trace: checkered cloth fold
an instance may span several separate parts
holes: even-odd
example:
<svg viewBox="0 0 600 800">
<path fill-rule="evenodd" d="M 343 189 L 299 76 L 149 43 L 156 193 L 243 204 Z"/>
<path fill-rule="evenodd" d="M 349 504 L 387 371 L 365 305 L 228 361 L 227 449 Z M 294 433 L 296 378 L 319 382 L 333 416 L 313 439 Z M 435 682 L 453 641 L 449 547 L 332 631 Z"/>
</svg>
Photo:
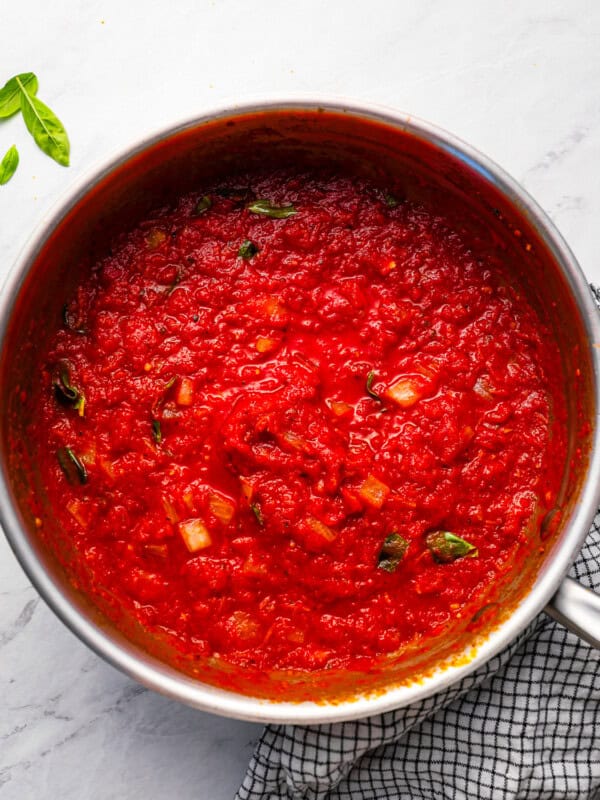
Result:
<svg viewBox="0 0 600 800">
<path fill-rule="evenodd" d="M 319 726 L 266 726 L 235 800 L 472 800 L 478 798 L 497 800 L 600 800 L 600 651 L 593 649 L 543 613 L 503 652 L 450 689 L 411 706 L 363 720 Z M 600 592 L 600 509 L 581 553 L 570 574 L 584 584 Z"/>
</svg>

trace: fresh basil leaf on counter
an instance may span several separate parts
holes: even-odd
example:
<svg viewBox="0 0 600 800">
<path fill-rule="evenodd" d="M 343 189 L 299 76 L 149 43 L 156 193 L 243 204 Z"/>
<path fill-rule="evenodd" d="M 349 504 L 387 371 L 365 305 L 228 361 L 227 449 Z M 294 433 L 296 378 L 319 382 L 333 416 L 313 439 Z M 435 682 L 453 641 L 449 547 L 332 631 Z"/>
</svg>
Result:
<svg viewBox="0 0 600 800">
<path fill-rule="evenodd" d="M 6 153 L 0 164 L 0 185 L 6 184 L 13 176 L 17 168 L 19 161 L 19 155 L 16 146 L 13 145 Z"/>
<path fill-rule="evenodd" d="M 18 76 L 16 80 L 21 89 L 21 109 L 26 126 L 36 142 L 42 151 L 63 166 L 69 166 L 70 145 L 68 137 L 63 125 L 50 108 L 43 103 L 36 97 L 28 93 Z"/>
<path fill-rule="evenodd" d="M 0 118 L 10 117 L 21 109 L 21 94 L 23 90 L 31 96 L 36 95 L 38 88 L 38 81 L 35 73 L 22 73 L 8 80 L 4 86 L 0 90 Z"/>
</svg>

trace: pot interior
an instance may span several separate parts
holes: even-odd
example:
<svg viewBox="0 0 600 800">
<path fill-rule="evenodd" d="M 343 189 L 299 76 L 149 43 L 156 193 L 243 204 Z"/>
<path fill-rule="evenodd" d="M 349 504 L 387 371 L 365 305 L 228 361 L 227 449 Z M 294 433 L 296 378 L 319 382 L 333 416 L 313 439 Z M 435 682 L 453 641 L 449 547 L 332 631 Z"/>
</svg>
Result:
<svg viewBox="0 0 600 800">
<path fill-rule="evenodd" d="M 3 466 L 11 503 L 28 549 L 72 607 L 130 655 L 162 670 L 165 659 L 199 682 L 276 700 L 343 699 L 421 678 L 440 665 L 461 657 L 505 620 L 535 580 L 541 566 L 558 545 L 582 490 L 594 428 L 593 367 L 584 322 L 571 286 L 545 233 L 538 228 L 528 207 L 507 192 L 496 177 L 445 140 L 408 122 L 402 127 L 344 111 L 294 108 L 248 112 L 197 123 L 150 143 L 96 178 L 88 190 L 73 199 L 30 256 L 6 329 L 1 357 Z M 568 453 L 559 503 L 562 512 L 544 520 L 538 549 L 494 590 L 494 605 L 486 606 L 485 598 L 475 615 L 425 649 L 417 645 L 401 658 L 391 659 L 368 673 L 340 673 L 251 675 L 211 661 L 189 661 L 144 631 L 107 598 L 93 602 L 79 588 L 75 559 L 56 524 L 35 463 L 40 443 L 29 439 L 28 428 L 40 398 L 34 369 L 38 347 L 61 323 L 61 313 L 67 298 L 98 258 L 106 255 L 114 237 L 178 196 L 236 172 L 291 165 L 306 169 L 327 167 L 365 177 L 384 187 L 390 176 L 405 186 L 407 196 L 433 201 L 443 196 L 445 207 L 452 208 L 457 226 L 467 223 L 484 250 L 503 261 L 559 344 L 563 362 L 555 366 L 562 373 L 567 411 Z M 500 255 L 493 242 L 497 236 L 505 243 Z M 36 528 L 36 516 L 44 521 Z"/>
</svg>

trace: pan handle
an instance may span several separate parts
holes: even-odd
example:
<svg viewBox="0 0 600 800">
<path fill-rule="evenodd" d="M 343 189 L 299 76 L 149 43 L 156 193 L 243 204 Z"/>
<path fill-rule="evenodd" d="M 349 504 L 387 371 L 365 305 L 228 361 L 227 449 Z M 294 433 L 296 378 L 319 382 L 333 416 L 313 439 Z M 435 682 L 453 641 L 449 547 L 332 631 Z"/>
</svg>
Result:
<svg viewBox="0 0 600 800">
<path fill-rule="evenodd" d="M 570 577 L 566 577 L 544 610 L 553 618 L 594 647 L 600 649 L 600 596 Z"/>
</svg>

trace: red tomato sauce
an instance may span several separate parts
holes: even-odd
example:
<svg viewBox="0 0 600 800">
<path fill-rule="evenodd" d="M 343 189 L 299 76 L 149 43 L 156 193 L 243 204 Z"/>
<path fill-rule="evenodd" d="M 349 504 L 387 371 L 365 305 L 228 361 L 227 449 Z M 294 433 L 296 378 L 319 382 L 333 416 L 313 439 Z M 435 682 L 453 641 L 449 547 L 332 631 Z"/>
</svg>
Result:
<svg viewBox="0 0 600 800">
<path fill-rule="evenodd" d="M 40 364 L 44 399 L 33 433 L 40 442 L 42 475 L 62 530 L 75 549 L 91 594 L 108 593 L 146 628 L 173 641 L 189 657 L 213 656 L 243 667 L 308 671 L 328 667 L 364 667 L 417 641 L 426 642 L 489 600 L 494 584 L 514 566 L 517 551 L 536 547 L 539 521 L 555 502 L 564 460 L 558 350 L 514 279 L 465 226 L 458 231 L 439 208 L 390 194 L 359 179 L 333 175 L 272 173 L 228 180 L 163 209 L 119 240 L 65 305 L 64 326 L 54 334 Z M 264 215 L 254 201 L 269 201 L 280 218 Z"/>
</svg>

